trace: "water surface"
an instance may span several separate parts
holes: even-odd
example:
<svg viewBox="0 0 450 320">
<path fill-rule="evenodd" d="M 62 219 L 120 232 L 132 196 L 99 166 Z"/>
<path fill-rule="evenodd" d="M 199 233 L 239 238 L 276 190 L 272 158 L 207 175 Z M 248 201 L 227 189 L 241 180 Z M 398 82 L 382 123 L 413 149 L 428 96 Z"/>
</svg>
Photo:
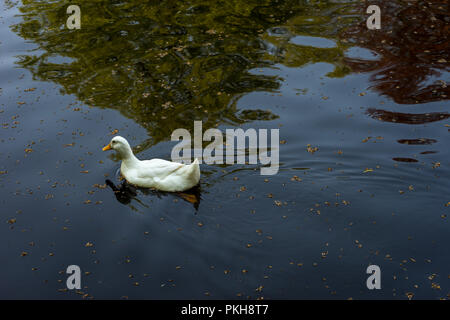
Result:
<svg viewBox="0 0 450 320">
<path fill-rule="evenodd" d="M 382 31 L 369 31 L 365 26 L 365 4 L 359 1 L 195 1 L 184 4 L 162 1 L 143 4 L 138 1 L 99 1 L 82 3 L 82 29 L 72 31 L 64 27 L 68 1 L 4 2 L 0 20 L 0 117 L 2 126 L 0 140 L 1 265 L 0 298 L 88 299 L 92 298 L 169 299 L 369 299 L 448 298 L 449 288 L 449 139 L 449 78 L 448 5 L 445 1 L 380 2 L 383 18 Z M 138 157 L 171 159 L 171 132 L 177 128 L 192 130 L 195 120 L 201 120 L 204 128 L 280 129 L 280 170 L 276 176 L 262 176 L 258 165 L 202 165 L 201 200 L 197 209 L 178 195 L 138 191 L 136 196 L 119 203 L 105 180 L 118 184 L 119 159 L 100 150 L 116 133 L 128 138 Z M 65 268 L 73 263 L 82 267 L 82 290 L 67 291 Z M 373 263 L 381 267 L 383 289 L 368 291 L 366 268 Z"/>
</svg>

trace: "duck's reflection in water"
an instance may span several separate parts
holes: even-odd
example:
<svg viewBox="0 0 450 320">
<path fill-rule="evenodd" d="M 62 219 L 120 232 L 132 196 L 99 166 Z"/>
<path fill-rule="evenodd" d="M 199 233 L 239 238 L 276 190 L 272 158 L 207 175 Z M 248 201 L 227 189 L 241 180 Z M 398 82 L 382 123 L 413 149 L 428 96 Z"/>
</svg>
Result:
<svg viewBox="0 0 450 320">
<path fill-rule="evenodd" d="M 130 204 L 133 199 L 142 204 L 141 201 L 137 198 L 138 190 L 142 193 L 146 195 L 152 195 L 161 198 L 164 196 L 173 196 L 178 197 L 182 199 L 187 202 L 191 203 L 197 212 L 201 201 L 201 197 L 200 184 L 186 191 L 182 192 L 165 192 L 150 188 L 142 188 L 134 186 L 125 181 L 125 180 L 116 186 L 111 180 L 107 179 L 105 182 L 113 191 L 117 200 L 121 203 L 126 205 Z"/>
</svg>

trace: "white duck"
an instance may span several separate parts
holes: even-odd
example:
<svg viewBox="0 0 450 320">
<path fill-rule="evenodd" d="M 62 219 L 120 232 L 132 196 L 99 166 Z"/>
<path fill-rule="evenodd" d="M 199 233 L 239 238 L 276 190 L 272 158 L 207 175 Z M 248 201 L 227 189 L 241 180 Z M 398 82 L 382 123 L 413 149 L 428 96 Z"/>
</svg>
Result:
<svg viewBox="0 0 450 320">
<path fill-rule="evenodd" d="M 190 189 L 198 184 L 200 179 L 200 169 L 198 159 L 195 159 L 193 163 L 189 165 L 159 159 L 145 160 L 141 161 L 135 157 L 127 140 L 120 136 L 115 136 L 108 145 L 101 149 L 104 151 L 112 149 L 116 151 L 122 159 L 121 168 L 121 173 L 128 182 L 139 187 L 151 188 L 155 188 L 162 191 L 174 192 L 183 191 Z"/>
</svg>

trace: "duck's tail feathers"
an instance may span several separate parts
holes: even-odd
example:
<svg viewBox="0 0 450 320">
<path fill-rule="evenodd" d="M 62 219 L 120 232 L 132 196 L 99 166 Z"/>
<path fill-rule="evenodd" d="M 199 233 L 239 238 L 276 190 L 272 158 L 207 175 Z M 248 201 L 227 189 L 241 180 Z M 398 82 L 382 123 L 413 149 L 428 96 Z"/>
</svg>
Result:
<svg viewBox="0 0 450 320">
<path fill-rule="evenodd" d="M 191 175 L 190 175 L 194 181 L 196 181 L 197 184 L 200 179 L 200 169 L 199 162 L 198 158 L 195 158 L 195 159 L 190 166 L 191 166 L 192 170 L 191 171 Z"/>
</svg>

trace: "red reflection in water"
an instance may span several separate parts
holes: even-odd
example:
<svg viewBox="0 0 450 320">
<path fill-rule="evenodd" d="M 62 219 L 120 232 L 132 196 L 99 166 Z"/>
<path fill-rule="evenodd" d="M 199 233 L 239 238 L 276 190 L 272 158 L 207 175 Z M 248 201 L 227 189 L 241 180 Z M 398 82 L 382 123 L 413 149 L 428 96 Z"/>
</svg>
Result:
<svg viewBox="0 0 450 320">
<path fill-rule="evenodd" d="M 373 72 L 371 79 L 374 89 L 390 97 L 398 104 L 411 104 L 445 100 L 450 98 L 450 89 L 445 82 L 443 72 L 450 72 L 450 13 L 448 0 L 410 1 L 371 1 L 360 4 L 363 13 L 369 4 L 377 4 L 381 10 L 381 30 L 368 30 L 365 21 L 346 30 L 341 36 L 347 41 L 355 45 L 373 50 L 381 56 L 378 61 L 371 61 L 360 59 L 346 58 L 344 62 L 357 72 Z"/>
<path fill-rule="evenodd" d="M 435 143 L 438 141 L 434 139 L 418 138 L 420 139 L 403 139 L 397 140 L 399 144 L 416 145 L 422 145 Z"/>
<path fill-rule="evenodd" d="M 393 161 L 402 162 L 418 162 L 418 160 L 410 158 L 406 158 L 396 157 L 391 159 L 395 160 Z"/>
<path fill-rule="evenodd" d="M 380 109 L 368 108 L 367 112 L 372 118 L 383 121 L 389 122 L 409 124 L 415 125 L 428 123 L 443 120 L 449 118 L 450 114 L 446 113 L 435 112 L 431 113 L 424 113 L 418 114 L 408 113 L 392 112 Z"/>
</svg>

